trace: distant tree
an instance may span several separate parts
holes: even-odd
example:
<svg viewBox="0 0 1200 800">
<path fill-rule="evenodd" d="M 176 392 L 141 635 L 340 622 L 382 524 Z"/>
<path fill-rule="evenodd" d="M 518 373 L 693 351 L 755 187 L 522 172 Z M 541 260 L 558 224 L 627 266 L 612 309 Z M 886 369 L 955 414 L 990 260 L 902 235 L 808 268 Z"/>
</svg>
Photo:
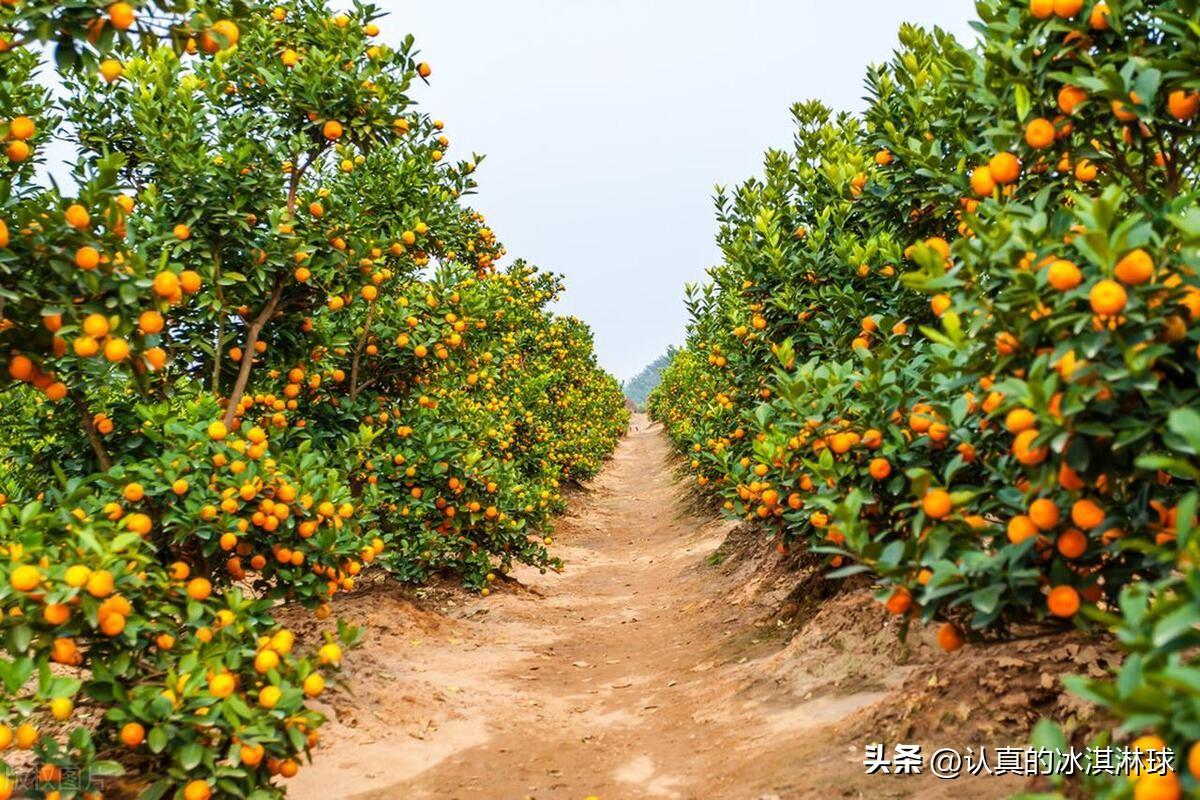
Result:
<svg viewBox="0 0 1200 800">
<path fill-rule="evenodd" d="M 622 384 L 622 388 L 626 396 L 637 405 L 639 410 L 643 410 L 647 399 L 651 391 L 658 385 L 661 371 L 668 365 L 676 350 L 675 346 L 670 346 L 666 352 L 648 365 L 633 378 Z"/>
</svg>

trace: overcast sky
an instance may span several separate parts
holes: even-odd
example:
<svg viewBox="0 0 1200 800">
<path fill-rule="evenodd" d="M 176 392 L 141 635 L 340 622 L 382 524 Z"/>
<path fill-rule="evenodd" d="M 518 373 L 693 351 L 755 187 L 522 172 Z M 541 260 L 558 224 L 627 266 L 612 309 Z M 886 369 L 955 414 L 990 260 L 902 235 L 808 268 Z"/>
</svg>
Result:
<svg viewBox="0 0 1200 800">
<path fill-rule="evenodd" d="M 701 279 L 704 269 L 719 259 L 711 200 L 714 184 L 736 182 L 758 170 L 764 149 L 791 143 L 789 107 L 794 101 L 815 97 L 838 109 L 861 110 L 865 67 L 890 57 L 901 21 L 941 26 L 966 39 L 974 9 L 969 0 L 859 0 L 855 3 L 808 0 L 458 0 L 440 3 L 378 0 L 391 13 L 380 24 L 390 43 L 410 31 L 433 70 L 430 85 L 415 92 L 426 111 L 446 121 L 452 155 L 476 150 L 488 154 L 479 172 L 480 192 L 471 202 L 487 216 L 510 253 L 565 276 L 567 289 L 560 310 L 579 316 L 593 328 L 601 364 L 625 380 L 683 337 L 686 315 L 682 302 L 684 283 Z"/>
</svg>

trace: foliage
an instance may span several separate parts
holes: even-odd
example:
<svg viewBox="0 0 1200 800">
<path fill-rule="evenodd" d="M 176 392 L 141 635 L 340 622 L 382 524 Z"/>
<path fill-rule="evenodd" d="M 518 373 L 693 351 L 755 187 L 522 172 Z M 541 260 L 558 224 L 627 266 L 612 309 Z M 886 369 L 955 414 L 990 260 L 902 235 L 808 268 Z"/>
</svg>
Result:
<svg viewBox="0 0 1200 800">
<path fill-rule="evenodd" d="M 516 562 L 558 568 L 546 547 L 563 484 L 595 474 L 628 420 L 617 383 L 597 367 L 587 326 L 551 312 L 562 281 L 518 261 L 500 270 L 504 247 L 464 198 L 475 190 L 476 155 L 452 161 L 443 123 L 418 110 L 411 91 L 431 75 L 408 37 L 396 48 L 377 41 L 379 10 L 365 2 L 335 15 L 319 0 L 260 3 L 125 2 L 1 4 L 0 136 L 0 421 L 7 433 L 0 455 L 1 635 L 0 747 L 34 751 L 0 774 L 0 799 L 35 769 L 38 797 L 94 796 L 99 784 L 69 785 L 61 776 L 79 771 L 98 782 L 127 768 L 148 780 L 144 797 L 277 797 L 317 739 L 321 715 L 311 706 L 360 634 L 343 626 L 314 654 L 297 654 L 272 609 L 287 600 L 328 618 L 330 596 L 354 589 L 362 571 L 375 564 L 405 582 L 450 572 L 480 591 Z M 70 191 L 38 181 L 45 142 L 63 137 L 79 147 Z M 53 41 L 63 97 L 55 102 L 39 83 L 39 43 Z"/>
<path fill-rule="evenodd" d="M 1013 622 L 1115 626 L 1136 656 L 1114 683 L 1096 683 L 1086 693 L 1113 709 L 1131 732 L 1149 729 L 1180 753 L 1197 740 L 1187 650 L 1198 611 L 1190 592 L 1200 418 L 1196 417 L 1200 299 L 1196 182 L 1198 88 L 1195 3 L 987 0 L 979 3 L 978 44 L 967 49 L 942 32 L 902 27 L 897 54 L 867 75 L 870 106 L 861 118 L 834 114 L 817 103 L 797 104 L 794 148 L 766 153 L 763 175 L 717 197 L 723 264 L 689 292 L 690 335 L 650 399 L 651 412 L 691 456 L 698 483 L 717 495 L 731 514 L 761 521 L 785 547 L 795 540 L 827 555 L 835 577 L 869 571 L 890 611 L 906 618 L 943 621 L 938 640 L 954 650 L 967 638 L 1001 636 Z M 1196 788 L 1198 774 L 1115 784 L 1102 790 L 1112 796 L 1173 797 Z"/>
</svg>

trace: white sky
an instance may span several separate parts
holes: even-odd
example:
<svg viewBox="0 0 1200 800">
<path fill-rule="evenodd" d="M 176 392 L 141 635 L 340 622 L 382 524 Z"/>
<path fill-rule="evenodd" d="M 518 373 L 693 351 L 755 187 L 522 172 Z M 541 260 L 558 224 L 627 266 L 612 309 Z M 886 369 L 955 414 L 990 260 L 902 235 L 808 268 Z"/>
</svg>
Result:
<svg viewBox="0 0 1200 800">
<path fill-rule="evenodd" d="M 791 143 L 790 104 L 815 97 L 838 109 L 861 110 L 866 65 L 890 57 L 901 21 L 940 26 L 968 39 L 975 8 L 970 0 L 858 0 L 854 3 L 807 0 L 528 0 L 428 2 L 377 0 L 391 14 L 380 21 L 384 39 L 394 43 L 410 31 L 433 72 L 430 85 L 413 92 L 427 112 L 446 121 L 452 156 L 476 150 L 488 155 L 479 171 L 480 191 L 470 202 L 486 215 L 511 255 L 564 275 L 567 289 L 560 310 L 579 316 L 594 328 L 600 363 L 623 380 L 631 377 L 672 343 L 681 343 L 686 321 L 682 287 L 719 259 L 711 199 L 714 183 L 734 183 L 757 171 L 764 149 Z"/>
</svg>

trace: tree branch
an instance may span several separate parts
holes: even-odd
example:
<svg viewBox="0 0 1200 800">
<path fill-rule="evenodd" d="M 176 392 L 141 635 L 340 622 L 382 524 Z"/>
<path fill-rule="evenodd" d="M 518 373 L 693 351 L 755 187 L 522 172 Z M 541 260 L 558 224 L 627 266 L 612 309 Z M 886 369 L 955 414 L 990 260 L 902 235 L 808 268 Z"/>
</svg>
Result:
<svg viewBox="0 0 1200 800">
<path fill-rule="evenodd" d="M 355 349 L 352 360 L 349 393 L 351 402 L 355 401 L 360 390 L 358 379 L 361 355 L 368 339 L 370 327 L 376 307 L 373 301 L 365 319 L 362 333 Z"/>
<path fill-rule="evenodd" d="M 283 275 L 278 275 L 271 296 L 264 307 L 248 327 L 243 350 L 243 357 L 237 378 L 230 396 L 223 421 L 227 428 L 232 425 L 237 407 L 242 397 L 249 379 L 255 352 L 255 348 L 262 330 L 274 313 L 282 295 L 284 280 Z"/>
<path fill-rule="evenodd" d="M 79 396 L 72 394 L 72 401 L 80 414 L 82 423 L 90 443 L 95 453 L 102 470 L 107 472 L 112 467 L 112 462 L 96 429 L 87 407 Z"/>
</svg>

